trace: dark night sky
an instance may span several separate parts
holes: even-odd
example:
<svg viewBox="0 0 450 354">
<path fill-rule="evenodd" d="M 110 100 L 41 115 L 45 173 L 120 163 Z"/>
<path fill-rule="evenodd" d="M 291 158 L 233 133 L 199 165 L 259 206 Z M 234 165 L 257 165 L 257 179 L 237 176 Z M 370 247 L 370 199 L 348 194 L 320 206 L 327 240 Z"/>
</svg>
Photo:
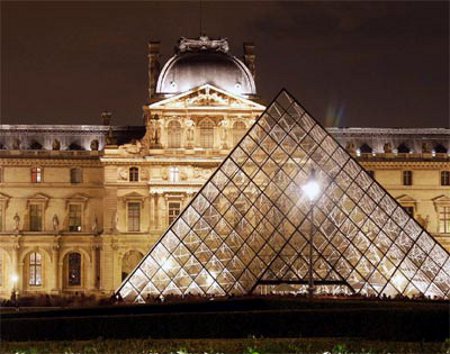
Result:
<svg viewBox="0 0 450 354">
<path fill-rule="evenodd" d="M 260 95 L 267 103 L 284 86 L 318 119 L 327 125 L 374 127 L 449 127 L 449 2 L 412 2 L 202 2 L 203 32 L 212 37 L 228 37 L 234 55 L 242 57 L 242 41 L 255 41 L 257 51 L 257 87 Z M 200 29 L 200 2 L 77 2 L 9 2 L 1 1 L 1 124 L 99 124 L 101 111 L 107 109 L 113 111 L 113 124 L 141 124 L 142 104 L 146 102 L 147 73 L 147 41 L 161 39 L 163 62 L 173 53 L 173 48 L 179 36 L 198 37 Z"/>
</svg>

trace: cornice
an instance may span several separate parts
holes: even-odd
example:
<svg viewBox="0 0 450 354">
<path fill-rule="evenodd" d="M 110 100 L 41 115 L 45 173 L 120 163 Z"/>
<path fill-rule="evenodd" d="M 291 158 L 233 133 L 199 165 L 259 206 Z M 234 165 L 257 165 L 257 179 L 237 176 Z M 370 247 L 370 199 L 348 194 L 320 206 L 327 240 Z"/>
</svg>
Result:
<svg viewBox="0 0 450 354">
<path fill-rule="evenodd" d="M 406 167 L 408 168 L 421 169 L 439 169 L 450 168 L 450 161 L 407 161 L 364 161 L 356 160 L 367 169 L 373 168 L 394 169 L 402 169 Z"/>
</svg>

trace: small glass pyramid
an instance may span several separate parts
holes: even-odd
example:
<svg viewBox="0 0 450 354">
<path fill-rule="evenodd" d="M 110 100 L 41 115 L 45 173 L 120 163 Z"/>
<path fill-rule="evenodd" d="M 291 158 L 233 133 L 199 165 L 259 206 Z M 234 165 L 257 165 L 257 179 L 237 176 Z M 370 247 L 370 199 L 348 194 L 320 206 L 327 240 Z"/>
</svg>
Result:
<svg viewBox="0 0 450 354">
<path fill-rule="evenodd" d="M 143 302 L 147 296 L 174 295 L 242 295 L 252 293 L 303 292 L 307 290 L 311 223 L 313 218 L 313 279 L 318 293 L 405 296 L 420 294 L 449 298 L 450 292 L 450 254 L 412 218 L 404 210 L 284 89 L 255 123 L 184 210 L 117 291 L 126 302 Z M 314 169 L 322 193 L 313 203 L 309 201 L 302 189 Z"/>
</svg>

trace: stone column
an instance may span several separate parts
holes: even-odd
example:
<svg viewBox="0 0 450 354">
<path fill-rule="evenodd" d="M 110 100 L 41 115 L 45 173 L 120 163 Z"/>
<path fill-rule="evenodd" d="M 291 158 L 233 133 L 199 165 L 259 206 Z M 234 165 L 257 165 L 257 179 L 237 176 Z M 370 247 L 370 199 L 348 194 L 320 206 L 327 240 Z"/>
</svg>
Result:
<svg viewBox="0 0 450 354">
<path fill-rule="evenodd" d="M 58 294 L 61 290 L 60 282 L 59 261 L 60 256 L 59 249 L 60 249 L 59 244 L 54 244 L 52 247 L 52 257 L 53 263 L 52 261 L 53 269 L 53 277 L 54 275 L 53 281 L 53 285 L 50 292 Z"/>
</svg>

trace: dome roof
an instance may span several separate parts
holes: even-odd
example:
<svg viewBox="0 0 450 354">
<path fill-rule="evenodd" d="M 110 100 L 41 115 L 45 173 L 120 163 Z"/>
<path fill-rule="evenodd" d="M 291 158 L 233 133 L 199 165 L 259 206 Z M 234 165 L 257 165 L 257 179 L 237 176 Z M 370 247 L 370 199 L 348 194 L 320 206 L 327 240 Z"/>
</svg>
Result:
<svg viewBox="0 0 450 354">
<path fill-rule="evenodd" d="M 228 43 L 224 40 L 210 40 L 205 36 L 206 40 L 201 38 L 200 40 L 191 40 L 181 39 L 178 48 L 178 53 L 168 60 L 162 69 L 157 81 L 156 90 L 156 94 L 174 94 L 188 91 L 196 87 L 206 84 L 210 84 L 224 90 L 238 95 L 247 96 L 252 96 L 256 95 L 255 82 L 249 70 L 242 61 L 235 57 L 228 54 Z M 216 42 L 220 43 L 220 47 Z"/>
</svg>

